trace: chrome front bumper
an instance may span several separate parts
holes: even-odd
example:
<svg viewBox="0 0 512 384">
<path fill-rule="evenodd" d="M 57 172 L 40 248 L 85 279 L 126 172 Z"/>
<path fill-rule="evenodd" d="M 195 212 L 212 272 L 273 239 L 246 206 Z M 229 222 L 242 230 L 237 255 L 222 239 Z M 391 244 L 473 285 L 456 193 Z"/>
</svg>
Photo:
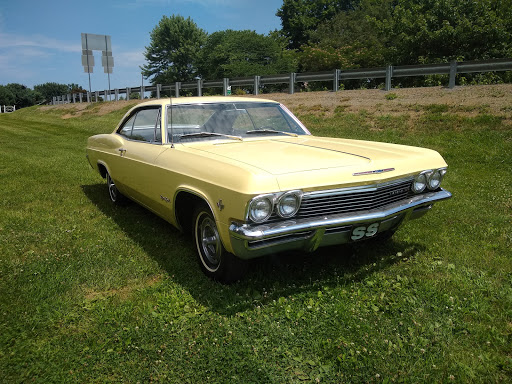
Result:
<svg viewBox="0 0 512 384">
<path fill-rule="evenodd" d="M 329 215 L 307 218 L 290 219 L 285 221 L 261 224 L 246 224 L 232 223 L 229 228 L 232 245 L 235 255 L 243 259 L 248 259 L 289 250 L 300 250 L 311 252 L 322 246 L 342 244 L 351 242 L 351 232 L 354 227 L 366 224 L 379 223 L 379 233 L 394 229 L 405 221 L 419 218 L 431 209 L 434 203 L 440 201 L 448 199 L 452 196 L 450 192 L 440 189 L 439 191 L 421 194 L 377 209 L 350 213 Z"/>
</svg>

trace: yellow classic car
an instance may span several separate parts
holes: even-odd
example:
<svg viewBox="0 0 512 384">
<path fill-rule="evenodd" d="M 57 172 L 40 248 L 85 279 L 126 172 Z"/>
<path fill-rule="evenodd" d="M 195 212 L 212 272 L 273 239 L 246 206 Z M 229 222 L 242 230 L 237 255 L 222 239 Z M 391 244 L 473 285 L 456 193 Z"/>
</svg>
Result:
<svg viewBox="0 0 512 384">
<path fill-rule="evenodd" d="M 275 101 L 251 98 L 223 97 L 200 97 L 154 100 L 137 105 L 125 115 L 113 133 L 90 136 L 87 145 L 87 156 L 90 166 L 106 179 L 110 201 L 121 205 L 128 198 L 144 206 L 180 229 L 194 235 L 200 268 L 211 278 L 227 283 L 241 279 L 247 267 L 247 259 L 288 250 L 315 251 L 318 247 L 378 238 L 389 238 L 403 222 L 421 217 L 437 202 L 451 197 L 450 193 L 440 187 L 448 165 L 436 151 L 403 145 L 313 136 L 301 122 L 283 105 Z"/>
</svg>

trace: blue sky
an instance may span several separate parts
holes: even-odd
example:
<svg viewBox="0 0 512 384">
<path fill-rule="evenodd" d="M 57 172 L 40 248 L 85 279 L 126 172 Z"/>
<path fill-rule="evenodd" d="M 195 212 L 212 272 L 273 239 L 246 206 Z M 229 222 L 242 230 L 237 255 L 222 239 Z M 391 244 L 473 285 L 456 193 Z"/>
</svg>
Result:
<svg viewBox="0 0 512 384">
<path fill-rule="evenodd" d="M 113 55 L 115 64 L 110 79 L 112 89 L 139 85 L 141 81 L 140 66 L 145 63 L 143 53 L 149 42 L 150 33 L 164 15 L 177 14 L 192 18 L 197 25 L 208 33 L 228 29 L 240 30 L 247 29 L 265 34 L 274 29 L 280 29 L 280 19 L 274 14 L 282 4 L 282 0 L 90 0 L 20 0 L 14 1 L 0 0 L 0 85 L 11 83 L 20 83 L 30 87 L 48 82 L 67 83 L 76 83 L 88 90 L 88 77 L 81 64 L 81 33 L 111 35 Z M 91 74 L 92 90 L 102 90 L 108 87 L 108 79 L 101 66 L 101 52 L 94 50 L 95 62 L 94 73 Z"/>
</svg>

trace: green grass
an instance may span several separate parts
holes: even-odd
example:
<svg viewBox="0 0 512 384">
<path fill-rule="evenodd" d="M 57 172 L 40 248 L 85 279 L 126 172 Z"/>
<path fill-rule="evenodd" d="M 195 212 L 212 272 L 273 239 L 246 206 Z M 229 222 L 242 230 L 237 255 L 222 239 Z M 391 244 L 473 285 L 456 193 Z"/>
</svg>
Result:
<svg viewBox="0 0 512 384">
<path fill-rule="evenodd" d="M 377 116 L 367 111 L 352 115 L 339 108 L 332 117 L 319 117 L 316 111 L 303 111 L 300 116 L 314 134 L 419 145 L 439 150 L 450 166 L 444 185 L 455 197 L 436 206 L 426 217 L 406 224 L 388 244 L 364 243 L 323 249 L 313 254 L 290 253 L 253 261 L 247 279 L 230 287 L 217 284 L 203 276 L 196 263 L 195 249 L 190 240 L 159 218 L 134 204 L 121 208 L 110 205 L 104 181 L 90 169 L 85 158 L 85 139 L 92 134 L 111 131 L 124 111 L 96 117 L 93 112 L 65 120 L 59 117 L 66 112 L 26 109 L 0 116 L 0 382 L 176 382 L 180 383 L 417 382 L 512 382 L 512 133 L 501 117 L 483 114 L 471 118 L 459 116 L 438 105 L 428 107 L 417 122 L 406 116 Z"/>
</svg>

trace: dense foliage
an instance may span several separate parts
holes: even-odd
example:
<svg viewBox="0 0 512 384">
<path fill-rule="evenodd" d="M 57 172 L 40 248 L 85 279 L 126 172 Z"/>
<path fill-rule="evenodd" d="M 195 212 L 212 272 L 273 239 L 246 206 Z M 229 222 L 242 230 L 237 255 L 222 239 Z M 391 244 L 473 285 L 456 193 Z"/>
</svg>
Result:
<svg viewBox="0 0 512 384">
<path fill-rule="evenodd" d="M 451 60 L 478 60 L 508 57 L 512 54 L 512 1 L 488 0 L 483 1 L 461 0 L 387 0 L 383 1 L 371 0 L 362 0 L 355 8 L 340 12 L 326 21 L 318 16 L 316 29 L 309 32 L 309 41 L 301 46 L 300 62 L 303 70 L 314 70 L 382 66 L 388 64 L 401 65 L 450 61 Z M 282 19 L 284 35 L 289 35 L 295 31 L 287 27 L 286 20 Z"/>
<path fill-rule="evenodd" d="M 247 30 L 238 31 L 228 30 L 218 31 L 208 35 L 191 20 L 178 16 L 164 17 L 151 33 L 151 43 L 146 49 L 147 64 L 142 68 L 145 76 L 151 79 L 152 83 L 170 84 L 176 81 L 189 81 L 195 78 L 214 79 L 241 77 L 301 71 L 318 71 L 383 66 L 388 64 L 403 65 L 439 62 L 477 60 L 511 57 L 512 53 L 512 0 L 336 0 L 284 0 L 276 15 L 281 18 L 282 29 L 265 35 Z M 500 77 L 490 76 L 495 80 Z"/>
<path fill-rule="evenodd" d="M 227 30 L 213 33 L 209 36 L 205 45 L 202 50 L 200 72 L 204 78 L 213 79 L 239 77 L 283 73 L 294 71 L 296 67 L 292 52 L 284 50 L 281 41 L 271 35 L 267 36 L 259 34 L 254 31 L 246 30 L 241 31 Z"/>
<path fill-rule="evenodd" d="M 467 0 L 400 0 L 393 11 L 392 19 L 384 26 L 388 29 L 389 37 L 388 44 L 390 48 L 387 56 L 391 62 L 398 64 L 410 64 L 420 62 L 437 62 L 441 60 L 454 59 L 470 60 L 509 57 L 512 52 L 512 1 L 490 0 L 479 1 Z"/>
<path fill-rule="evenodd" d="M 7 84 L 6 86 L 0 85 L 0 105 L 15 105 L 17 109 L 26 107 L 38 104 L 50 102 L 53 97 L 74 93 L 86 92 L 77 84 L 61 84 L 53 82 L 49 82 L 43 84 L 35 85 L 33 90 L 23 84 L 13 83 Z"/>
<path fill-rule="evenodd" d="M 82 93 L 86 92 L 82 87 L 77 84 L 61 84 L 53 82 L 47 82 L 47 83 L 36 85 L 34 86 L 34 90 L 40 93 L 43 97 L 45 101 L 49 102 L 55 97 L 61 96 L 72 93 Z"/>
<path fill-rule="evenodd" d="M 42 96 L 40 93 L 29 88 L 24 85 L 16 83 L 11 83 L 4 86 L 0 85 L 0 105 L 15 105 L 17 109 L 33 105 L 42 102 Z"/>
<path fill-rule="evenodd" d="M 148 78 L 152 77 L 152 83 L 170 84 L 179 81 L 185 81 L 192 80 L 197 74 L 197 66 L 201 48 L 205 44 L 207 34 L 201 29 L 190 18 L 185 18 L 176 14 L 170 17 L 164 16 L 150 34 L 151 40 L 150 45 L 146 47 L 145 56 L 147 64 L 142 67 L 143 75 Z"/>
<path fill-rule="evenodd" d="M 340 12 L 331 19 L 320 24 L 315 31 L 311 31 L 310 43 L 302 46 L 302 52 L 299 57 L 302 70 L 329 70 L 335 68 L 346 68 L 369 67 L 383 65 L 386 61 L 386 36 L 381 28 L 376 27 L 378 23 L 382 24 L 390 19 L 392 0 L 377 1 L 373 0 L 363 0 L 356 10 L 348 12 Z"/>
<path fill-rule="evenodd" d="M 352 10 L 358 1 L 356 0 L 284 0 L 281 8 L 277 11 L 276 15 L 281 18 L 282 28 L 283 35 L 287 37 L 289 41 L 289 49 L 298 49 L 304 44 L 308 42 L 310 33 L 315 30 L 319 23 L 332 19 L 337 13 Z"/>
</svg>

